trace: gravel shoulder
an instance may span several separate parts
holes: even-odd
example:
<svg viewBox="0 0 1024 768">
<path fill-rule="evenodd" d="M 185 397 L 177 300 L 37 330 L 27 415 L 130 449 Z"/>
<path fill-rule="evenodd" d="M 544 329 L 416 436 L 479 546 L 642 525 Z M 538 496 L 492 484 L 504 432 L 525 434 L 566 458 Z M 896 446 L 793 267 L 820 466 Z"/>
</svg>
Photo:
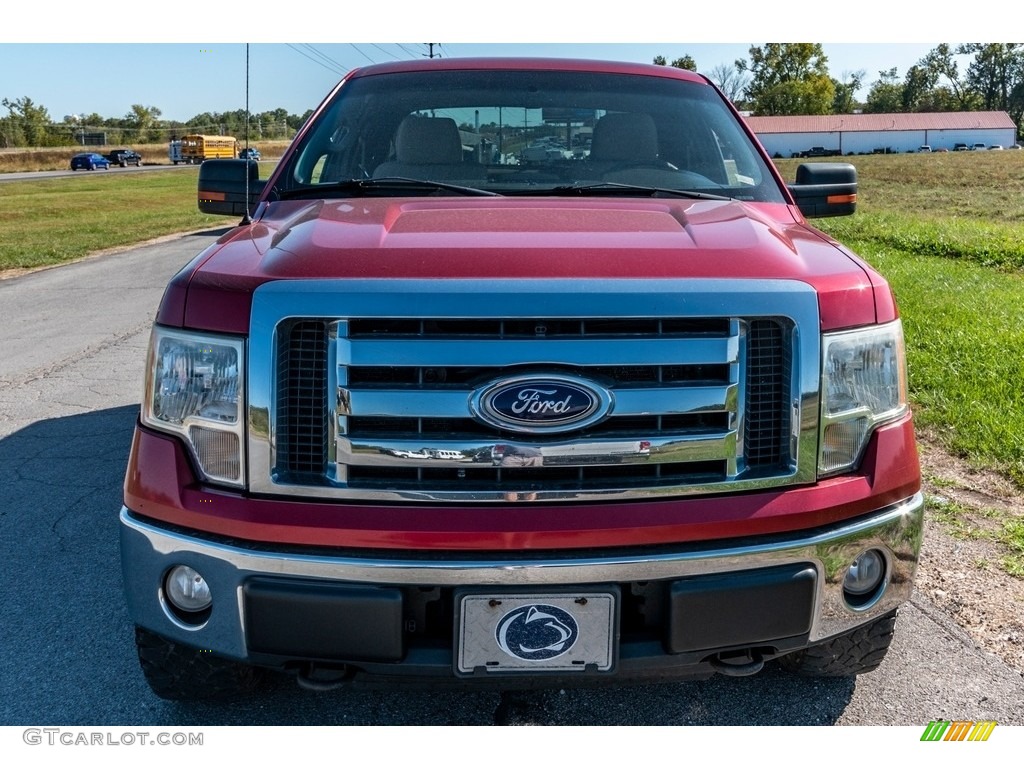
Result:
<svg viewBox="0 0 1024 768">
<path fill-rule="evenodd" d="M 948 454 L 926 435 L 918 435 L 926 497 L 926 531 L 915 587 L 967 632 L 980 647 L 994 654 L 1024 677 L 1024 579 L 1008 574 L 999 563 L 1009 553 L 1003 544 L 983 536 L 997 525 L 991 511 L 998 510 L 1001 520 L 1011 516 L 1024 521 L 1024 492 L 997 473 L 972 468 L 968 463 Z M 955 525 L 939 512 L 938 507 L 952 503 L 958 510 Z"/>
</svg>

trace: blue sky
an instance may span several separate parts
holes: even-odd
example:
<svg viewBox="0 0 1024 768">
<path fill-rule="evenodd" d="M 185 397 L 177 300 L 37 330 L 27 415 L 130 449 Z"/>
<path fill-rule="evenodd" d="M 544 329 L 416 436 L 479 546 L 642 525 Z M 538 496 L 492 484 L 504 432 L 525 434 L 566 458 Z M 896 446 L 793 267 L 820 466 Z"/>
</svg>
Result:
<svg viewBox="0 0 1024 768">
<path fill-rule="evenodd" d="M 117 0 L 87 15 L 98 22 L 87 33 L 72 5 L 42 25 L 32 23 L 30 10 L 6 8 L 4 29 L 0 31 L 0 98 L 29 97 L 46 107 L 55 121 L 74 114 L 126 115 L 134 103 L 158 107 L 166 119 L 184 120 L 203 112 L 245 107 L 245 42 L 250 42 L 249 104 L 254 113 L 281 107 L 297 115 L 315 106 L 349 68 L 426 54 L 425 44 L 389 41 L 436 40 L 441 56 L 516 55 L 572 56 L 647 62 L 660 53 L 670 60 L 689 53 L 704 70 L 745 57 L 750 46 L 778 40 L 823 42 L 833 77 L 864 69 L 869 84 L 881 70 L 897 66 L 900 76 L 937 43 L 973 39 L 988 41 L 996 35 L 998 14 L 986 12 L 989 38 L 970 16 L 958 15 L 955 22 L 922 21 L 920 12 L 873 0 L 830 7 L 810 0 L 771 4 L 741 0 L 697 6 L 677 0 L 632 0 L 610 15 L 594 0 L 583 3 L 481 3 L 392 0 L 377 5 L 305 0 L 297 4 L 253 2 L 227 9 L 221 19 L 211 12 L 206 40 L 184 32 L 173 11 L 190 5 L 166 4 L 147 12 Z M 108 20 L 121 17 L 133 21 L 111 25 Z"/>
<path fill-rule="evenodd" d="M 47 108 L 57 122 L 66 115 L 98 113 L 105 117 L 119 117 L 128 113 L 133 103 L 159 107 L 165 119 L 185 120 L 205 111 L 225 111 L 245 107 L 245 43 L 75 44 L 0 44 L 0 98 L 28 97 Z M 249 104 L 254 113 L 282 107 L 295 115 L 315 106 L 349 68 L 426 54 L 424 43 L 353 43 L 349 44 L 250 43 Z M 750 44 L 695 44 L 682 42 L 658 44 L 497 44 L 441 43 L 434 52 L 446 57 L 485 55 L 520 55 L 571 56 L 649 62 L 659 53 L 670 60 L 688 53 L 705 69 L 746 57 Z M 877 79 L 878 69 L 898 66 L 901 74 L 929 50 L 932 45 L 827 45 L 825 49 L 833 77 L 839 77 L 846 71 L 866 70 L 869 80 Z"/>
</svg>

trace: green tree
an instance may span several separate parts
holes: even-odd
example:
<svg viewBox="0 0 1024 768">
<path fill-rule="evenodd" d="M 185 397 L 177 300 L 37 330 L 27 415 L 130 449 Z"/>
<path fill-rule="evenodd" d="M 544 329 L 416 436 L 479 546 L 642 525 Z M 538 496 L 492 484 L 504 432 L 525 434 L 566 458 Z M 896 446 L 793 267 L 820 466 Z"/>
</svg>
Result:
<svg viewBox="0 0 1024 768">
<path fill-rule="evenodd" d="M 981 100 L 977 93 L 971 89 L 965 77 L 961 78 L 958 64 L 955 57 L 961 50 L 955 49 L 948 44 L 943 43 L 933 49 L 919 62 L 918 66 L 925 68 L 935 79 L 936 84 L 944 77 L 945 83 L 952 93 L 958 110 L 967 111 L 979 108 Z"/>
<path fill-rule="evenodd" d="M 828 71 L 827 60 L 821 44 L 805 43 L 769 43 L 763 46 L 754 46 L 749 49 L 750 63 L 740 59 L 736 63 L 737 70 L 750 72 L 751 80 L 746 92 L 754 112 L 760 115 L 813 115 L 830 113 L 835 99 L 835 87 Z"/>
<path fill-rule="evenodd" d="M 879 72 L 879 79 L 872 83 L 865 103 L 864 112 L 880 114 L 899 112 L 903 110 L 903 87 L 898 80 L 896 67 Z"/>
<path fill-rule="evenodd" d="M 41 105 L 36 104 L 27 96 L 11 100 L 4 97 L 1 103 L 8 111 L 7 117 L 3 119 L 2 133 L 8 146 L 43 147 L 53 145 L 58 137 L 51 135 L 50 128 L 52 121 L 47 109 Z"/>
<path fill-rule="evenodd" d="M 923 108 L 929 103 L 934 102 L 934 91 L 938 83 L 939 76 L 937 72 L 930 68 L 919 63 L 914 65 L 909 68 L 905 77 L 901 95 L 901 112 L 932 111 Z"/>
<path fill-rule="evenodd" d="M 832 109 L 832 114 L 851 114 L 859 107 L 856 98 L 856 94 L 863 84 L 865 73 L 862 69 L 854 73 L 844 72 L 842 81 L 833 78 L 832 82 L 835 92 Z"/>
<path fill-rule="evenodd" d="M 684 54 L 684 56 L 671 61 L 670 66 L 677 68 L 693 71 L 697 71 L 697 66 L 695 61 L 689 54 Z M 656 65 L 666 66 L 667 62 L 664 56 L 659 55 L 654 57 L 653 62 Z"/>
<path fill-rule="evenodd" d="M 136 143 L 147 143 L 159 140 L 163 138 L 156 129 L 158 120 L 162 113 L 160 109 L 153 106 L 146 107 L 140 104 L 133 104 L 130 111 L 124 118 L 124 128 L 128 130 L 129 141 Z"/>
<path fill-rule="evenodd" d="M 966 83 L 979 96 L 982 109 L 1007 111 L 1018 125 L 1024 112 L 1024 105 L 1020 97 L 1024 87 L 1024 45 L 1017 43 L 971 43 L 958 46 L 958 52 L 973 55 L 973 59 L 967 70 Z"/>
</svg>

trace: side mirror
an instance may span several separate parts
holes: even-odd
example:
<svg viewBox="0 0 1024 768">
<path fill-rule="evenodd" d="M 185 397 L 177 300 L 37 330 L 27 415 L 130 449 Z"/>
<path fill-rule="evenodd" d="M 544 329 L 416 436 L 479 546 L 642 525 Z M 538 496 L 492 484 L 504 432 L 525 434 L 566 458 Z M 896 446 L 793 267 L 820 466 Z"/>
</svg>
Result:
<svg viewBox="0 0 1024 768">
<path fill-rule="evenodd" d="M 204 161 L 200 168 L 198 187 L 198 207 L 201 212 L 211 214 L 244 216 L 254 208 L 266 183 L 259 179 L 259 164 L 252 160 L 219 159 Z"/>
<path fill-rule="evenodd" d="M 795 184 L 787 185 L 795 202 L 804 216 L 809 218 L 851 215 L 856 211 L 857 189 L 857 175 L 855 167 L 848 163 L 809 163 L 798 165 Z"/>
</svg>

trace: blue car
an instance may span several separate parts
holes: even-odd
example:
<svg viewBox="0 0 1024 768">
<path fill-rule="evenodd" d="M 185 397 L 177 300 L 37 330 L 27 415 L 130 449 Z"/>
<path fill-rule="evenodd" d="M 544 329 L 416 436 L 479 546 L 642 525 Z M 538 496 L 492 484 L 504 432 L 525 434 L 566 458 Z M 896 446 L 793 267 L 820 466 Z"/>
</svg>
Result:
<svg viewBox="0 0 1024 768">
<path fill-rule="evenodd" d="M 259 150 L 253 147 L 243 148 L 239 153 L 239 159 L 247 159 L 259 161 L 261 157 Z"/>
<path fill-rule="evenodd" d="M 71 160 L 71 170 L 75 171 L 79 169 L 93 170 L 97 168 L 109 169 L 111 163 L 108 159 L 97 153 L 82 153 L 74 156 Z"/>
</svg>

